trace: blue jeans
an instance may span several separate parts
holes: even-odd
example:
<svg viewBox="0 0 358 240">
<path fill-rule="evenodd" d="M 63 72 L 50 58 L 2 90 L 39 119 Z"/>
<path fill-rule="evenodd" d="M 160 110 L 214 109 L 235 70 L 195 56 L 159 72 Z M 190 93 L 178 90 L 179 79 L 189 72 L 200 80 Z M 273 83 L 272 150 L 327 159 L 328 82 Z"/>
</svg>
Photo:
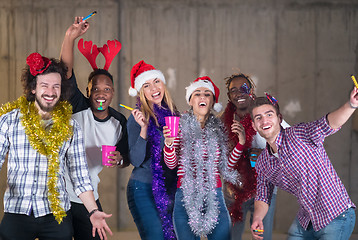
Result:
<svg viewBox="0 0 358 240">
<path fill-rule="evenodd" d="M 192 232 L 188 222 L 188 216 L 186 210 L 182 201 L 183 199 L 183 194 L 182 189 L 178 188 L 175 197 L 174 212 L 173 216 L 174 222 L 174 227 L 176 234 L 178 240 L 200 240 L 200 236 L 197 236 Z M 229 213 L 224 202 L 224 199 L 221 188 L 217 188 L 217 199 L 219 202 L 219 208 L 220 212 L 218 217 L 219 221 L 212 233 L 207 236 L 208 240 L 230 240 L 230 218 Z"/>
<path fill-rule="evenodd" d="M 331 221 L 327 226 L 320 230 L 316 232 L 313 228 L 311 222 L 306 230 L 301 226 L 297 218 L 294 221 L 289 230 L 288 235 L 288 240 L 348 240 L 350 237 L 354 228 L 355 222 L 355 210 L 352 208 L 350 208 L 344 212 L 340 215 Z"/>
<path fill-rule="evenodd" d="M 253 217 L 254 209 L 254 198 L 253 198 L 243 203 L 242 208 L 243 216 L 243 220 L 239 222 L 235 222 L 232 227 L 231 234 L 231 240 L 240 240 L 242 239 L 242 235 L 244 231 L 245 225 L 246 216 L 249 210 L 250 212 L 250 228 L 251 226 Z M 264 232 L 263 236 L 264 240 L 271 240 L 272 238 L 272 232 L 273 228 L 274 216 L 276 201 L 276 195 L 278 194 L 272 194 L 271 202 L 267 213 L 263 221 L 264 227 Z"/>
<path fill-rule="evenodd" d="M 127 199 L 129 208 L 142 240 L 164 240 L 162 228 L 161 220 L 157 211 L 152 192 L 152 185 L 150 184 L 130 179 L 128 183 L 127 190 Z"/>
</svg>

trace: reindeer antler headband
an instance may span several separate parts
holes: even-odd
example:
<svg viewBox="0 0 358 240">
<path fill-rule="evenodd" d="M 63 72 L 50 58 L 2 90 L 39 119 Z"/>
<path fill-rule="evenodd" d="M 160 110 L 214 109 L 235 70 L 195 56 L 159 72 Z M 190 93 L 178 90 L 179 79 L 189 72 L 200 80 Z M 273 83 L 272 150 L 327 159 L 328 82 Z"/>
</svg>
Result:
<svg viewBox="0 0 358 240">
<path fill-rule="evenodd" d="M 104 67 L 103 68 L 103 69 L 108 71 L 109 68 L 115 56 L 118 54 L 121 49 L 121 43 L 117 40 L 109 40 L 106 42 L 108 43 L 103 45 L 103 47 L 97 47 L 97 45 L 93 45 L 92 41 L 85 41 L 81 38 L 78 43 L 78 48 L 80 52 L 84 55 L 89 62 L 94 71 L 95 70 L 98 69 L 96 62 L 96 59 L 100 51 L 102 53 L 105 58 L 106 62 Z"/>
</svg>

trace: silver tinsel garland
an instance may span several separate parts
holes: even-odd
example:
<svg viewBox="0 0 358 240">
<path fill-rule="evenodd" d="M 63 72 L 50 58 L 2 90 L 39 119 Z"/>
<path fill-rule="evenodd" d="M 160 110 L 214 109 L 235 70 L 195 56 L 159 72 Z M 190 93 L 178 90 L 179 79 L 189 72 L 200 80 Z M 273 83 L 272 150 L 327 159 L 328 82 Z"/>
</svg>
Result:
<svg viewBox="0 0 358 240">
<path fill-rule="evenodd" d="M 183 166 L 184 174 L 181 184 L 184 196 L 183 200 L 185 208 L 189 218 L 189 224 L 194 234 L 198 236 L 205 236 L 211 233 L 218 223 L 219 209 L 219 203 L 217 199 L 216 192 L 217 180 L 215 174 L 218 170 L 226 181 L 237 184 L 238 178 L 238 172 L 228 167 L 229 152 L 227 146 L 227 135 L 225 134 L 223 125 L 220 120 L 210 113 L 203 130 L 191 110 L 187 113 L 183 114 L 180 120 L 181 138 L 181 157 L 180 161 Z M 207 159 L 204 161 L 204 148 L 207 153 Z"/>
</svg>

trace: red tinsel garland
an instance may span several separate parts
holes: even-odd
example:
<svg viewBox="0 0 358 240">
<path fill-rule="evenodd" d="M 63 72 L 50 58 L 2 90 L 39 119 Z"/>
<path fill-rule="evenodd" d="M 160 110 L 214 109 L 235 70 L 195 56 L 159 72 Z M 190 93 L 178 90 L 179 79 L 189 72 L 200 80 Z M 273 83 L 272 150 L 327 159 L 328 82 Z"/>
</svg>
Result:
<svg viewBox="0 0 358 240">
<path fill-rule="evenodd" d="M 250 115 L 246 114 L 241 120 L 240 122 L 243 126 L 245 130 L 246 139 L 242 156 L 240 158 L 235 168 L 240 174 L 240 179 L 242 182 L 241 188 L 230 183 L 225 182 L 227 190 L 234 199 L 234 203 L 227 207 L 231 216 L 232 222 L 242 221 L 243 217 L 242 208 L 243 203 L 256 195 L 256 177 L 257 175 L 255 169 L 251 167 L 249 157 L 249 150 L 250 150 L 253 138 L 256 134 L 256 132 L 252 126 L 252 121 Z M 229 101 L 222 116 L 222 120 L 229 133 L 229 149 L 231 150 L 235 147 L 238 142 L 238 138 L 236 134 L 230 131 L 236 109 L 234 105 Z"/>
</svg>

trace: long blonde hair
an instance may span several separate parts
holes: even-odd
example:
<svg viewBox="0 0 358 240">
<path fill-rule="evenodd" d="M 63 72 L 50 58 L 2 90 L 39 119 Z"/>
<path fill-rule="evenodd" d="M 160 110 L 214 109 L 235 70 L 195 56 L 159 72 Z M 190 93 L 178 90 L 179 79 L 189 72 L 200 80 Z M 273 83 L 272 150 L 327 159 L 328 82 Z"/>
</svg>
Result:
<svg viewBox="0 0 358 240">
<path fill-rule="evenodd" d="M 149 121 L 150 117 L 152 117 L 155 121 L 157 126 L 159 126 L 157 118 L 155 115 L 150 103 L 149 102 L 147 98 L 145 97 L 143 88 L 141 88 L 139 92 L 139 96 L 141 104 L 140 110 L 142 111 L 147 121 Z M 174 104 L 169 92 L 166 87 L 167 86 L 163 84 L 164 88 L 164 95 L 162 101 L 163 102 L 167 105 L 172 114 L 174 114 L 177 110 L 175 105 Z"/>
</svg>

